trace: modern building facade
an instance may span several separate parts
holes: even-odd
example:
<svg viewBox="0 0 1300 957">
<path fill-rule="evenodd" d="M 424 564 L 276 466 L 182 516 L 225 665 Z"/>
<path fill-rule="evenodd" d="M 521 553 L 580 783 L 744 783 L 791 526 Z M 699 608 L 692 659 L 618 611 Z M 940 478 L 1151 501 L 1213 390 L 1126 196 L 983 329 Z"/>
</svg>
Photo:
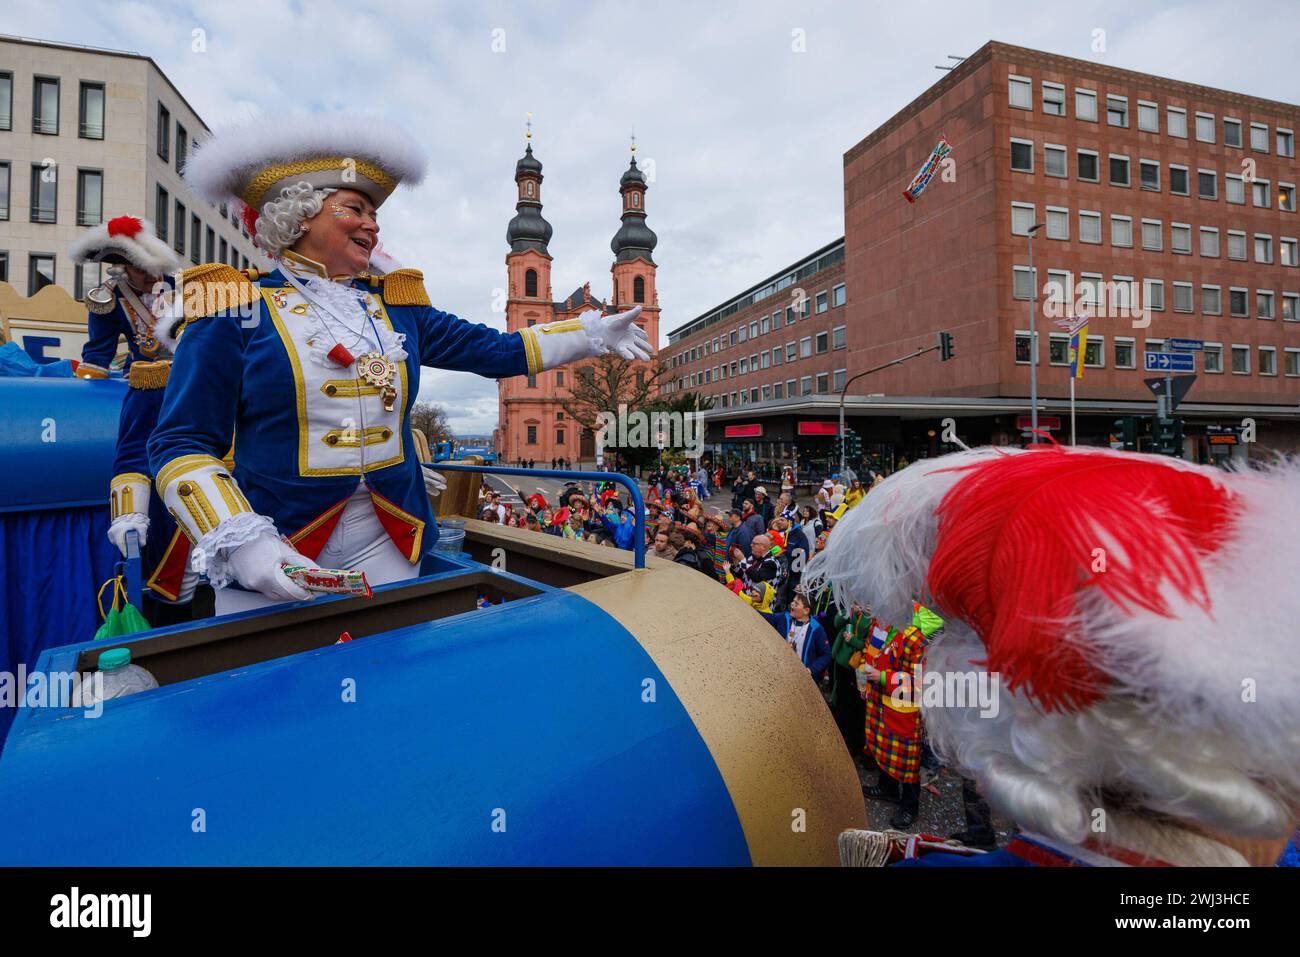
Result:
<svg viewBox="0 0 1300 957">
<path fill-rule="evenodd" d="M 78 301 L 103 278 L 98 268 L 76 266 L 67 256 L 68 247 L 84 229 L 121 214 L 148 218 L 185 264 L 219 261 L 241 268 L 266 263 L 239 221 L 239 209 L 211 206 L 191 192 L 182 180 L 185 160 L 207 126 L 151 58 L 137 54 L 0 36 L 0 281 L 5 281 L 26 298 L 53 284 Z M 53 337 L 59 341 L 38 343 L 42 356 L 78 358 L 86 336 L 83 328 Z M 22 326 L 23 316 L 5 316 L 6 324 Z"/>
<path fill-rule="evenodd" d="M 859 379 L 846 399 L 850 425 L 864 437 L 864 447 L 911 458 L 943 452 L 942 419 L 953 417 L 965 442 L 1018 443 L 1030 392 L 1030 310 L 1036 318 L 1040 411 L 1064 442 L 1069 436 L 1068 335 L 1054 320 L 1084 312 L 1091 316 L 1083 377 L 1076 380 L 1079 443 L 1113 443 L 1117 417 L 1152 415 L 1155 406 L 1142 356 L 1174 338 L 1201 340 L 1194 385 L 1177 413 L 1187 421 L 1185 455 L 1201 461 L 1230 450 L 1227 439 L 1210 444 L 1208 434 L 1253 420 L 1256 455 L 1300 450 L 1300 274 L 1295 143 L 1300 107 L 990 41 L 844 155 L 844 312 L 845 378 L 934 344 L 941 330 L 954 335 L 956 357 L 944 363 L 931 353 Z M 710 415 L 709 441 L 721 450 L 726 431 L 791 434 L 804 458 L 816 445 L 797 442 L 799 421 L 835 419 L 839 400 L 813 388 L 756 405 L 720 408 Z M 914 204 L 901 193 L 942 136 L 953 146 L 950 160 Z M 675 371 L 704 395 L 722 391 L 707 380 L 714 358 L 684 358 Z M 673 357 L 698 355 L 693 321 L 674 334 Z M 727 385 L 739 395 L 762 390 L 771 374 L 760 369 Z M 1030 273 L 1028 230 L 1036 224 L 1034 267 Z M 744 451 L 771 453 L 757 443 Z"/>
<path fill-rule="evenodd" d="M 611 314 L 642 305 L 639 322 L 653 344 L 658 342 L 660 308 L 656 285 L 657 266 L 652 255 L 658 238 L 646 223 L 647 180 L 634 155 L 620 180 L 621 224 L 610 244 L 615 259 L 611 266 L 612 298 L 597 300 L 586 282 L 562 301 L 552 300 L 552 259 L 547 246 L 554 230 L 542 215 L 542 163 L 534 156 L 530 142 L 516 166 L 517 199 L 516 214 L 506 230 L 510 251 L 506 257 L 508 284 L 506 331 L 577 317 L 592 309 Z M 560 402 L 574 385 L 572 377 L 585 374 L 582 364 L 504 380 L 499 381 L 499 425 L 495 442 L 497 456 L 508 461 L 529 460 L 549 464 L 552 459 L 561 458 L 574 462 L 595 460 L 595 433 L 571 420 Z"/>
</svg>

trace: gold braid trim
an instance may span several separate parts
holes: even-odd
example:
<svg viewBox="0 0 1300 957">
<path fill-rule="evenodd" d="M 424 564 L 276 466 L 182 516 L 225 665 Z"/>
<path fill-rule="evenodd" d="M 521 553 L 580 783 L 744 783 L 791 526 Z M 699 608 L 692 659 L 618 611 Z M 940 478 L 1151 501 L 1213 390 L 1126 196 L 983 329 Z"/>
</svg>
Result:
<svg viewBox="0 0 1300 957">
<path fill-rule="evenodd" d="M 350 172 L 358 174 L 391 193 L 396 188 L 397 180 L 369 161 L 338 156 L 297 161 L 269 166 L 254 175 L 243 188 L 240 197 L 246 204 L 256 209 L 260 207 L 267 192 L 280 181 L 296 175 L 329 171 Z"/>
<path fill-rule="evenodd" d="M 415 269 L 399 269 L 385 275 L 380 279 L 384 304 L 399 306 L 430 306 L 431 303 L 424 285 L 422 272 Z"/>
<path fill-rule="evenodd" d="M 181 286 L 185 320 L 176 331 L 177 336 L 189 322 L 218 313 L 247 307 L 261 298 L 259 287 L 249 280 L 244 274 L 230 266 L 222 263 L 211 263 L 188 268 L 182 273 Z"/>
<path fill-rule="evenodd" d="M 145 390 L 163 389 L 167 384 L 170 372 L 171 360 L 149 361 L 138 360 L 132 364 L 128 374 L 128 380 L 131 388 Z"/>
</svg>

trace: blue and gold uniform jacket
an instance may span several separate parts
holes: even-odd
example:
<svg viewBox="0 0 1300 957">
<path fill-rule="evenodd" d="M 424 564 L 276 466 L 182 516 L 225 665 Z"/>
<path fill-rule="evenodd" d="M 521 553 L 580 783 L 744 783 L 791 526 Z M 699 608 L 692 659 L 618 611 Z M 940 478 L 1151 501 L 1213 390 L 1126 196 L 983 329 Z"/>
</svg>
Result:
<svg viewBox="0 0 1300 957">
<path fill-rule="evenodd" d="M 109 374 L 109 368 L 117 353 L 119 337 L 125 336 L 128 352 L 124 366 L 124 375 L 135 361 L 150 361 L 169 358 L 168 349 L 159 342 L 154 333 L 154 319 L 153 315 L 137 316 L 136 311 L 119 292 L 115 294 L 115 303 L 111 310 L 103 314 L 90 310 L 88 316 L 88 340 L 82 351 L 82 357 L 76 375 L 85 378 L 106 378 Z M 174 288 L 174 280 L 170 277 L 162 277 L 169 291 Z"/>
<path fill-rule="evenodd" d="M 193 543 L 246 511 L 268 516 L 301 554 L 315 559 L 334 529 L 350 496 L 364 478 L 378 517 L 398 549 L 414 565 L 438 538 L 408 420 L 418 391 L 421 365 L 501 377 L 535 372 L 535 340 L 468 322 L 431 307 L 420 272 L 403 269 L 382 278 L 363 276 L 350 282 L 364 293 L 362 304 L 388 353 L 406 350 L 391 381 L 396 394 L 388 411 L 381 390 L 358 376 L 360 347 L 352 347 L 359 361 L 346 368 L 319 359 L 335 334 L 278 270 L 252 280 L 220 264 L 208 267 L 193 288 L 187 273 L 184 292 L 186 314 L 158 424 L 147 444 L 158 491 Z M 325 275 L 318 265 L 287 252 L 296 276 Z M 233 445 L 234 469 L 221 461 Z"/>
</svg>

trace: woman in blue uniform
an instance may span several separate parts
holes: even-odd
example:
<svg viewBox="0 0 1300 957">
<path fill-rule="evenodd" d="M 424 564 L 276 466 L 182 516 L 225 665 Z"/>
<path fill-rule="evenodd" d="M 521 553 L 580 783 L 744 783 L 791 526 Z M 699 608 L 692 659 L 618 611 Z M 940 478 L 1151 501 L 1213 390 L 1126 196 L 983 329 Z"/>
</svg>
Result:
<svg viewBox="0 0 1300 957">
<path fill-rule="evenodd" d="M 173 304 L 173 274 L 181 265 L 173 250 L 156 236 L 151 222 L 123 215 L 86 231 L 70 246 L 70 257 L 80 264 L 108 264 L 114 273 L 109 280 L 87 294 L 89 337 L 76 373 L 81 379 L 106 379 L 123 337 L 128 345 L 123 371 L 130 385 L 121 408 L 117 448 L 110 487 L 110 540 L 125 556 L 127 532 L 136 532 L 141 549 L 146 587 L 144 615 L 155 626 L 186 620 L 197 576 L 187 570 L 188 540 L 180 533 L 160 498 L 150 494 L 153 484 L 145 443 L 156 424 L 168 376 L 172 352 L 159 327 L 165 325 Z"/>
<path fill-rule="evenodd" d="M 652 350 L 645 332 L 635 323 L 640 308 L 612 316 L 599 312 L 506 334 L 433 308 L 418 270 L 403 269 L 376 276 L 370 269 L 380 230 L 378 211 L 401 182 L 418 183 L 426 165 L 420 149 L 385 123 L 357 118 L 303 117 L 253 123 L 218 134 L 196 152 L 187 167 L 186 180 L 212 203 L 238 198 L 257 242 L 277 263 L 274 272 L 252 279 L 218 263 L 188 271 L 184 280 L 182 332 L 158 428 L 148 444 L 159 492 L 193 543 L 192 569 L 206 573 L 217 590 L 218 615 L 310 596 L 281 570 L 284 563 L 362 569 L 373 585 L 413 577 L 438 536 L 408 423 L 422 365 L 498 377 L 527 374 L 612 351 L 628 359 L 648 359 Z M 221 461 L 233 439 L 235 468 Z"/>
</svg>

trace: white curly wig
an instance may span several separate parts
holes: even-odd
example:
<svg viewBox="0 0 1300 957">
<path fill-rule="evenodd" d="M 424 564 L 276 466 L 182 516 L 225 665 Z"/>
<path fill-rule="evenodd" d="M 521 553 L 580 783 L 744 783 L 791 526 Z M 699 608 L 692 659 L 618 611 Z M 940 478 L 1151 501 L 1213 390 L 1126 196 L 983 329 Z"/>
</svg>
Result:
<svg viewBox="0 0 1300 957">
<path fill-rule="evenodd" d="M 283 250 L 290 248 L 305 232 L 302 224 L 319 214 L 323 207 L 325 198 L 336 190 L 331 188 L 317 189 L 305 181 L 281 188 L 280 197 L 264 204 L 255 223 L 255 243 L 272 257 L 278 258 Z"/>
<path fill-rule="evenodd" d="M 1078 845 L 1090 837 L 1118 842 L 1142 829 L 1148 847 L 1176 852 L 1201 831 L 1251 839 L 1286 835 L 1300 813 L 1300 592 L 1293 583 L 1300 550 L 1300 466 L 1293 462 L 1269 471 L 1237 474 L 1131 453 L 1075 449 L 1068 451 L 1079 474 L 1118 455 L 1143 468 L 1159 462 L 1175 472 L 1192 471 L 1229 495 L 1231 517 L 1198 561 L 1207 603 L 1168 579 L 1157 588 L 1167 613 L 1126 607 L 1098 587 L 1080 587 L 1073 614 L 1063 619 L 1068 643 L 1084 652 L 1106 678 L 1095 700 L 1067 707 L 1046 708 L 1031 688 L 990 671 L 991 648 L 966 619 L 935 603 L 947 624 L 926 653 L 926 672 L 974 674 L 999 683 L 995 713 L 949 701 L 936 708 L 922 701 L 923 719 L 937 753 L 975 781 L 992 805 L 1025 829 Z M 804 576 L 808 586 L 830 585 L 838 602 L 869 601 L 885 621 L 909 621 L 914 595 L 928 602 L 927 584 L 935 584 L 931 559 L 943 545 L 944 523 L 952 518 L 984 538 L 999 531 L 976 516 L 943 514 L 941 506 L 972 464 L 1051 452 L 1001 453 L 986 449 L 916 463 L 886 480 L 845 516 Z M 1146 572 L 1154 555 L 1178 549 L 1180 536 L 1160 499 L 1138 495 L 1129 505 L 1154 510 L 1167 527 L 1134 556 Z M 1052 567 L 993 567 L 993 591 L 1016 589 L 1015 575 L 1051 576 Z M 1105 507 L 1087 499 L 1078 513 L 1089 522 Z M 1055 653 L 1040 660 L 1055 668 Z"/>
</svg>

